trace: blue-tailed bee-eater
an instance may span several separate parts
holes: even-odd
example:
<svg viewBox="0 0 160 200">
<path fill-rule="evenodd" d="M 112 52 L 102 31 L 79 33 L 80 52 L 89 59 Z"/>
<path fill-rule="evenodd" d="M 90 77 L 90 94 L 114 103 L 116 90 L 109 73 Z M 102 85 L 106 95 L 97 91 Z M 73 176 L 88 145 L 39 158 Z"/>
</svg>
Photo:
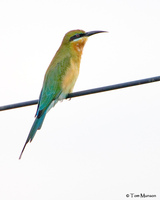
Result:
<svg viewBox="0 0 160 200">
<path fill-rule="evenodd" d="M 25 148 L 27 144 L 27 143 L 32 141 L 35 135 L 37 130 L 41 128 L 42 124 L 47 113 L 58 101 L 66 98 L 68 94 L 72 92 L 74 86 L 78 76 L 79 72 L 81 56 L 82 54 L 83 48 L 89 36 L 106 31 L 96 31 L 86 32 L 82 30 L 73 30 L 69 32 L 64 36 L 62 43 L 51 62 L 47 70 L 45 75 L 42 89 L 40 94 L 37 111 L 36 113 L 35 120 L 32 126 L 26 141 L 20 155 L 19 159 L 20 159 Z"/>
</svg>

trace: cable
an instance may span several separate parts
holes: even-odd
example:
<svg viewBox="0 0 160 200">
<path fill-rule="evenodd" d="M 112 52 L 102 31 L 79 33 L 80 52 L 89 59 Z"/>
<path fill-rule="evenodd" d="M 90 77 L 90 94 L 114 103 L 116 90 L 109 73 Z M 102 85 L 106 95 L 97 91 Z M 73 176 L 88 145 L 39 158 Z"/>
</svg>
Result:
<svg viewBox="0 0 160 200">
<path fill-rule="evenodd" d="M 157 77 L 154 77 L 143 79 L 133 81 L 122 83 L 106 86 L 92 89 L 76 92 L 68 94 L 68 97 L 67 95 L 66 99 L 69 98 L 79 97 L 80 96 L 93 94 L 101 92 L 109 91 L 119 89 L 125 88 L 127 87 L 136 86 L 149 83 L 160 81 L 160 76 L 155 76 Z M 24 102 L 13 104 L 2 106 L 0 107 L 0 111 L 4 111 L 5 110 L 17 108 L 27 106 L 34 105 L 38 103 L 38 100 L 34 100 L 30 101 Z"/>
</svg>

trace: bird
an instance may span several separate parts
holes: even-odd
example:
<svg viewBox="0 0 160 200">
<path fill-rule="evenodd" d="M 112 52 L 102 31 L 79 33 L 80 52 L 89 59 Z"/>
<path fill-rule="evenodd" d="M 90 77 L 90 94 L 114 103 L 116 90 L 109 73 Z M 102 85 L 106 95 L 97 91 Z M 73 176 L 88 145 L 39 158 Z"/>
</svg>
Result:
<svg viewBox="0 0 160 200">
<path fill-rule="evenodd" d="M 19 157 L 20 160 L 27 144 L 27 143 L 32 141 L 37 131 L 37 130 L 41 129 L 44 119 L 49 110 L 54 107 L 57 102 L 66 98 L 68 94 L 72 92 L 74 86 L 79 74 L 80 64 L 83 48 L 89 36 L 108 31 L 95 31 L 85 32 L 84 30 L 76 29 L 78 30 L 73 30 L 66 33 L 59 48 L 56 53 L 51 62 L 45 74 L 42 88 L 40 94 L 38 102 L 37 111 L 36 110 L 35 120 L 31 128 L 28 136 Z"/>
</svg>

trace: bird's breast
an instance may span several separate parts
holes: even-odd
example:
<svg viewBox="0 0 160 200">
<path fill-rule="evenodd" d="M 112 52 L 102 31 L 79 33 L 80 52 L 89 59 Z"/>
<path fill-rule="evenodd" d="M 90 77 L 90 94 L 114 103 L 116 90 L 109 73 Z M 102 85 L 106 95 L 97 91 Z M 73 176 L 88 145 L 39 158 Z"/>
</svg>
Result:
<svg viewBox="0 0 160 200">
<path fill-rule="evenodd" d="M 67 94 L 71 92 L 72 92 L 74 86 L 79 74 L 79 70 L 80 62 L 78 62 L 71 58 L 70 62 L 70 66 L 68 67 L 64 76 L 63 75 L 62 84 L 62 88 L 63 92 Z"/>
</svg>

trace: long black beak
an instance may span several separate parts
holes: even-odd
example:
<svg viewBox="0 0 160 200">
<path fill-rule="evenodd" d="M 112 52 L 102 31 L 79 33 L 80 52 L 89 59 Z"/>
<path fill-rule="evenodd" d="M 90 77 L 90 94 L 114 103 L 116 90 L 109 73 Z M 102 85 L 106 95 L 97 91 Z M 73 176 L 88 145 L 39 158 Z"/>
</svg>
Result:
<svg viewBox="0 0 160 200">
<path fill-rule="evenodd" d="M 89 31 L 91 32 L 87 32 L 83 35 L 88 37 L 95 34 L 100 33 L 106 32 L 107 33 L 109 31 Z"/>
</svg>

